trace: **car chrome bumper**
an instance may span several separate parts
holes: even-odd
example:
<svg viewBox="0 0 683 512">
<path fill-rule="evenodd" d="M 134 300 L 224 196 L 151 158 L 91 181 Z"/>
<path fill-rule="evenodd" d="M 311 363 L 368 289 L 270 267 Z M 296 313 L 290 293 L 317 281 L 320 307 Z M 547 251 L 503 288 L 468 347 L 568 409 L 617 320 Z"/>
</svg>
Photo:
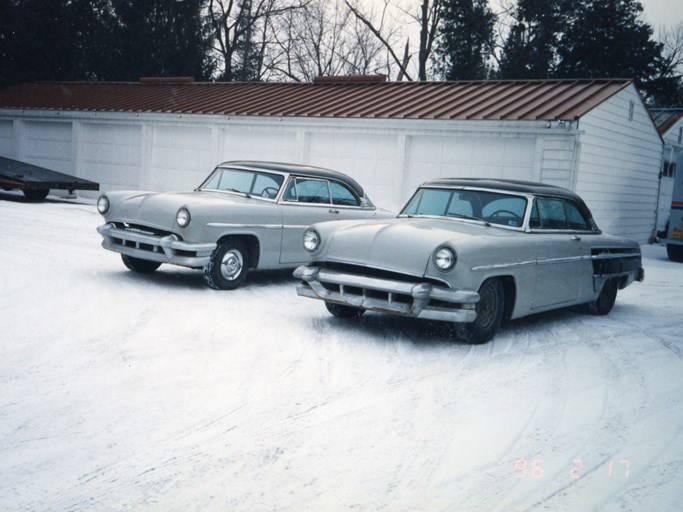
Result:
<svg viewBox="0 0 683 512">
<path fill-rule="evenodd" d="M 106 249 L 137 258 L 195 268 L 208 264 L 211 253 L 216 247 L 217 243 L 189 243 L 181 241 L 176 235 L 158 236 L 141 232 L 117 228 L 112 222 L 97 227 L 97 231 L 103 236 L 102 246 Z"/>
<path fill-rule="evenodd" d="M 352 274 L 303 265 L 294 270 L 294 277 L 303 280 L 297 287 L 298 295 L 332 302 L 368 310 L 426 319 L 468 323 L 476 319 L 476 304 L 479 300 L 479 295 L 476 291 L 439 287 L 427 282 L 413 283 Z"/>
</svg>

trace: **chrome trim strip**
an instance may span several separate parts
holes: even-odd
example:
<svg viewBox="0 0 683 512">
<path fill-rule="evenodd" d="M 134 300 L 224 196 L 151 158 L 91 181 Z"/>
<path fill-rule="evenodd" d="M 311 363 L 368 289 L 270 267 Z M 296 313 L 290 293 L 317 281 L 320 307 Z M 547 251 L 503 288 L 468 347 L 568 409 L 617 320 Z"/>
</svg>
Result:
<svg viewBox="0 0 683 512">
<path fill-rule="evenodd" d="M 557 258 L 548 258 L 541 260 L 537 260 L 537 264 L 539 265 L 570 262 L 585 261 L 592 260 L 592 256 L 588 255 L 582 256 L 563 257 Z"/>
<path fill-rule="evenodd" d="M 635 252 L 630 253 L 604 253 L 593 255 L 591 259 L 597 260 L 612 259 L 627 258 L 631 258 L 635 257 L 642 258 L 641 253 Z"/>
<path fill-rule="evenodd" d="M 480 271 L 497 270 L 504 269 L 517 268 L 529 266 L 534 266 L 538 263 L 534 260 L 530 261 L 527 261 L 515 263 L 499 264 L 484 265 L 473 267 L 471 271 Z"/>
<path fill-rule="evenodd" d="M 636 252 L 632 253 L 617 253 L 590 255 L 556 258 L 550 258 L 539 260 L 524 261 L 515 263 L 495 264 L 472 267 L 472 271 L 484 271 L 506 269 L 537 265 L 541 265 L 559 263 L 579 261 L 615 259 L 641 257 L 639 253 Z"/>
<path fill-rule="evenodd" d="M 246 224 L 214 222 L 210 222 L 206 225 L 210 227 L 231 228 L 236 228 L 240 229 L 247 228 L 254 228 L 275 229 L 279 229 L 283 227 L 281 224 Z"/>
</svg>

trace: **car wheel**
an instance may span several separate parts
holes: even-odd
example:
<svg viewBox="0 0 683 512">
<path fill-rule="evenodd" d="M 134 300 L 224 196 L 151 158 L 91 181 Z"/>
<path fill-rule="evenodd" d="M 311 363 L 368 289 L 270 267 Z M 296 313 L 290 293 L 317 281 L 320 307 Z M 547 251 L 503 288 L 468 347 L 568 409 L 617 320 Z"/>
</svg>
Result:
<svg viewBox="0 0 683 512">
<path fill-rule="evenodd" d="M 27 200 L 32 201 L 40 201 L 46 198 L 49 192 L 49 189 L 24 189 L 22 191 Z"/>
<path fill-rule="evenodd" d="M 677 262 L 683 262 L 683 246 L 671 244 L 667 244 L 667 253 L 670 260 Z"/>
<path fill-rule="evenodd" d="M 504 291 L 504 287 L 499 279 L 494 278 L 486 281 L 482 284 L 479 290 L 480 299 L 476 305 L 476 311 L 477 315 L 475 321 L 470 323 L 460 324 L 456 331 L 459 338 L 468 343 L 475 344 L 485 343 L 492 339 L 499 328 L 503 317 L 505 304 Z"/>
<path fill-rule="evenodd" d="M 153 261 L 141 259 L 122 254 L 121 257 L 124 264 L 129 270 L 139 273 L 150 273 L 155 271 L 161 264 L 161 263 Z"/>
<path fill-rule="evenodd" d="M 601 316 L 606 315 L 611 311 L 615 303 L 618 289 L 618 281 L 615 279 L 611 279 L 606 281 L 598 297 L 595 301 L 591 302 L 586 305 L 587 311 L 592 314 Z"/>
<path fill-rule="evenodd" d="M 338 304 L 333 302 L 325 301 L 325 305 L 328 311 L 334 316 L 339 318 L 350 319 L 355 319 L 363 316 L 364 310 L 355 307 Z"/>
<path fill-rule="evenodd" d="M 209 262 L 203 269 L 203 275 L 205 283 L 211 288 L 219 290 L 229 290 L 236 289 L 244 283 L 249 269 L 249 255 L 247 246 L 242 240 L 228 240 L 219 244 L 212 254 Z"/>
</svg>

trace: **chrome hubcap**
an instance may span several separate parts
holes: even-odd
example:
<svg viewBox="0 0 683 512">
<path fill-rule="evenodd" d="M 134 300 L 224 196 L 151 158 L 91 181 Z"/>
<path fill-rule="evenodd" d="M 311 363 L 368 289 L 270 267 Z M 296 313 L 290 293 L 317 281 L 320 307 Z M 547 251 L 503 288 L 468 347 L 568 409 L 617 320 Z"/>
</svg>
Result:
<svg viewBox="0 0 683 512">
<path fill-rule="evenodd" d="M 229 281 L 232 281 L 239 277 L 243 268 L 243 258 L 240 252 L 234 249 L 232 249 L 225 253 L 222 259 L 220 267 L 221 274 L 223 278 Z"/>
</svg>

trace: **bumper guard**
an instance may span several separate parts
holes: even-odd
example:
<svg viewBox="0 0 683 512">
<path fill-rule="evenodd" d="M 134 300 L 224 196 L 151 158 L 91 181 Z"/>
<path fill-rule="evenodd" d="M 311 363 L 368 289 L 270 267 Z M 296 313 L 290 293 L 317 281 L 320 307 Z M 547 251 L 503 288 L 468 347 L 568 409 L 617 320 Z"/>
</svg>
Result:
<svg viewBox="0 0 683 512">
<path fill-rule="evenodd" d="M 332 302 L 368 310 L 426 319 L 468 323 L 476 319 L 476 304 L 479 300 L 479 293 L 470 290 L 439 287 L 429 283 L 414 283 L 352 274 L 303 265 L 294 270 L 294 277 L 303 280 L 297 287 L 298 295 Z M 435 305 L 432 301 L 439 301 Z"/>
<path fill-rule="evenodd" d="M 181 241 L 176 235 L 159 236 L 118 228 L 111 222 L 98 227 L 97 231 L 103 236 L 102 246 L 106 249 L 133 257 L 164 263 L 169 263 L 192 268 L 201 267 L 208 264 L 211 254 L 216 247 L 217 243 L 189 243 Z"/>
</svg>

